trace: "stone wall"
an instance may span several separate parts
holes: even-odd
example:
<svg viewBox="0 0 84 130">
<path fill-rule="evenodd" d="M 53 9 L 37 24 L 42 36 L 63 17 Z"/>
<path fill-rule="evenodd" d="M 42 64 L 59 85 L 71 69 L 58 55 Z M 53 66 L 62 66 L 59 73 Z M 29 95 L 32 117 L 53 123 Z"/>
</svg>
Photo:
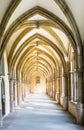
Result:
<svg viewBox="0 0 84 130">
<path fill-rule="evenodd" d="M 71 114 L 75 117 L 77 117 L 77 110 L 76 106 L 77 104 L 73 102 L 69 101 L 68 105 L 68 109 Z"/>
<path fill-rule="evenodd" d="M 35 73 L 34 75 L 32 75 L 30 83 L 30 92 L 33 93 L 43 93 L 44 92 L 45 94 L 46 90 L 46 80 L 44 76 L 39 72 Z M 36 78 L 39 77 L 40 78 L 40 82 L 38 83 L 36 83 Z"/>
</svg>

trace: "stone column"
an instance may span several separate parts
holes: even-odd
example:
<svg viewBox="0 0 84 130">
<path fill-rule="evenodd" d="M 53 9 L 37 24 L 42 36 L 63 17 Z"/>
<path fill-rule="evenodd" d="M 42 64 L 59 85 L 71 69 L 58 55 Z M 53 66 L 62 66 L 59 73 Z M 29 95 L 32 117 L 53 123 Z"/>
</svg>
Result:
<svg viewBox="0 0 84 130">
<path fill-rule="evenodd" d="M 24 101 L 24 85 L 23 81 L 21 85 L 22 89 L 22 101 Z"/>
<path fill-rule="evenodd" d="M 63 84 L 62 82 L 63 86 L 63 90 L 64 88 L 63 93 L 63 106 L 66 111 L 68 108 L 68 78 L 66 73 L 64 73 L 63 76 Z"/>
<path fill-rule="evenodd" d="M 15 80 L 15 108 L 17 105 L 17 82 Z"/>
<path fill-rule="evenodd" d="M 74 71 L 74 92 L 73 90 L 74 94 L 73 101 L 76 102 L 77 100 L 77 88 L 78 90 L 77 85 L 77 73 L 75 69 Z"/>
<path fill-rule="evenodd" d="M 53 98 L 55 101 L 56 91 L 56 81 L 55 83 L 56 79 L 55 69 L 54 68 L 54 72 L 53 83 L 53 90 L 54 88 L 53 93 Z"/>
<path fill-rule="evenodd" d="M 50 97 L 50 79 L 48 82 L 48 94 Z"/>
<path fill-rule="evenodd" d="M 49 95 L 49 82 L 47 78 L 47 95 Z"/>
<path fill-rule="evenodd" d="M 27 94 L 27 89 L 28 85 L 26 80 L 25 89 L 25 97 L 26 97 L 28 93 Z"/>
<path fill-rule="evenodd" d="M 65 95 L 64 90 L 64 76 L 62 76 L 62 97 L 66 96 Z"/>
<path fill-rule="evenodd" d="M 14 104 L 13 95 L 14 97 L 13 92 L 13 79 L 10 79 L 10 112 L 14 112 Z"/>
<path fill-rule="evenodd" d="M 24 99 L 26 96 L 26 80 L 24 83 Z"/>
<path fill-rule="evenodd" d="M 1 82 L 2 80 L 0 76 L 0 128 L 2 125 L 2 108 L 1 95 Z"/>
<path fill-rule="evenodd" d="M 56 81 L 55 77 L 53 81 L 54 83 L 54 100 L 56 100 Z"/>
<path fill-rule="evenodd" d="M 25 81 L 23 81 L 23 97 L 25 100 Z"/>
<path fill-rule="evenodd" d="M 74 73 L 72 72 L 70 73 L 71 83 L 71 99 L 73 102 L 73 97 L 74 93 L 73 88 L 74 90 Z"/>
<path fill-rule="evenodd" d="M 48 94 L 48 82 L 46 77 L 46 94 Z"/>
<path fill-rule="evenodd" d="M 52 97 L 52 81 L 50 79 L 49 84 L 49 96 Z"/>
<path fill-rule="evenodd" d="M 54 98 L 54 79 L 52 79 L 52 98 Z"/>
<path fill-rule="evenodd" d="M 49 95 L 51 98 L 52 94 L 52 83 L 50 78 L 49 83 Z"/>
<path fill-rule="evenodd" d="M 60 77 L 56 77 L 56 99 L 57 103 L 60 103 Z"/>
<path fill-rule="evenodd" d="M 51 78 L 50 80 L 50 96 L 52 99 L 53 91 L 53 83 Z"/>
<path fill-rule="evenodd" d="M 71 99 L 71 75 L 69 71 L 68 76 L 68 101 L 72 100 Z"/>
<path fill-rule="evenodd" d="M 51 77 L 50 82 L 50 96 L 52 99 L 53 95 L 53 81 Z"/>
<path fill-rule="evenodd" d="M 22 78 L 19 82 L 19 93 L 20 105 L 22 101 Z"/>
<path fill-rule="evenodd" d="M 80 125 L 84 125 L 84 67 L 80 68 L 78 70 L 78 82 L 77 80 L 78 88 L 78 97 L 77 110 L 77 123 L 82 124 Z"/>
<path fill-rule="evenodd" d="M 17 81 L 17 104 L 19 107 L 20 103 L 20 84 L 18 80 Z"/>
</svg>

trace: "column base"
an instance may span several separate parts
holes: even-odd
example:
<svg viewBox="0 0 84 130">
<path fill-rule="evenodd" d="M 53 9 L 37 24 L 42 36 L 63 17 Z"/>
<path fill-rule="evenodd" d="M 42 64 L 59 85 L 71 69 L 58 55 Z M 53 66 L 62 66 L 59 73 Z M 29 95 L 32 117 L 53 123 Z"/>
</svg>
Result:
<svg viewBox="0 0 84 130">
<path fill-rule="evenodd" d="M 60 94 L 61 93 L 57 92 L 55 98 L 56 98 L 56 102 L 59 103 L 60 103 Z"/>
<path fill-rule="evenodd" d="M 62 96 L 61 99 L 62 99 L 62 103 L 64 110 L 68 110 L 68 97 L 64 96 Z"/>
<path fill-rule="evenodd" d="M 20 99 L 21 98 L 17 97 L 17 106 L 21 105 L 20 104 Z"/>
<path fill-rule="evenodd" d="M 52 91 L 51 92 L 50 90 L 49 95 L 52 99 L 53 95 L 52 97 Z"/>
<path fill-rule="evenodd" d="M 14 112 L 14 102 L 12 101 L 10 101 L 10 112 Z"/>
<path fill-rule="evenodd" d="M 84 126 L 84 104 L 78 103 L 77 106 L 77 124 L 80 124 Z"/>
<path fill-rule="evenodd" d="M 54 91 L 53 94 L 53 100 L 56 100 L 56 97 L 55 99 L 56 95 Z"/>
<path fill-rule="evenodd" d="M 22 100 L 23 102 L 25 98 L 22 94 Z"/>
</svg>

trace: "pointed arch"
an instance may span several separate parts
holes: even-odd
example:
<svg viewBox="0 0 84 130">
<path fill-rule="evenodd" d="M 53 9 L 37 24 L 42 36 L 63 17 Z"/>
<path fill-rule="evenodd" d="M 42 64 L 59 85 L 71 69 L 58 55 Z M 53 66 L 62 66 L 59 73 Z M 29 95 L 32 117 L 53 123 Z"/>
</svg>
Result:
<svg viewBox="0 0 84 130">
<path fill-rule="evenodd" d="M 75 51 L 77 52 L 77 48 L 75 40 L 72 32 L 66 24 L 59 18 L 55 15 L 49 11 L 41 7 L 37 6 L 27 11 L 14 21 L 13 23 L 7 31 L 3 39 L 1 49 L 0 55 L 1 57 L 3 53 L 9 39 L 13 33 L 16 28 L 23 22 L 27 19 L 31 17 L 36 14 L 39 14 L 49 19 L 55 23 L 55 25 L 58 25 L 59 27 L 66 35 L 71 42 L 72 45 Z"/>
</svg>

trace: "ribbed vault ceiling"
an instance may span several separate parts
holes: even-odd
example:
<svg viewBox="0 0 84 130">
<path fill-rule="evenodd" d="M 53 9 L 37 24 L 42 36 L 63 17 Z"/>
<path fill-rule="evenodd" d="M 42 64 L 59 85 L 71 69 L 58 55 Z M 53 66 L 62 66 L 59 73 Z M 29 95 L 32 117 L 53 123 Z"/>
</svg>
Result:
<svg viewBox="0 0 84 130">
<path fill-rule="evenodd" d="M 16 68 L 27 76 L 30 77 L 33 73 L 37 72 L 37 71 L 41 73 L 45 76 L 49 75 L 59 68 L 59 64 L 62 64 L 65 69 L 66 63 L 67 60 L 68 62 L 68 56 L 69 46 L 71 45 L 75 51 L 79 50 L 79 55 L 81 52 L 81 39 L 84 32 L 83 31 L 81 27 L 81 17 L 83 18 L 84 17 L 83 12 L 83 10 L 78 20 L 76 6 L 76 4 L 78 9 L 81 9 L 78 7 L 80 3 L 81 5 L 82 10 L 83 8 L 84 2 L 83 0 L 79 1 L 75 0 L 45 0 L 6 0 L 7 1 L 0 0 L 0 10 L 1 8 L 0 16 L 1 28 L 0 33 L 1 39 L 1 51 L 0 55 L 1 57 L 3 53 L 5 49 L 6 49 L 8 60 L 10 70 Z M 77 25 L 75 21 L 75 19 L 77 21 Z M 79 32 L 80 32 L 81 36 L 80 38 Z M 77 26 L 78 23 L 78 28 Z M 79 30 L 78 29 L 79 26 Z"/>
</svg>

